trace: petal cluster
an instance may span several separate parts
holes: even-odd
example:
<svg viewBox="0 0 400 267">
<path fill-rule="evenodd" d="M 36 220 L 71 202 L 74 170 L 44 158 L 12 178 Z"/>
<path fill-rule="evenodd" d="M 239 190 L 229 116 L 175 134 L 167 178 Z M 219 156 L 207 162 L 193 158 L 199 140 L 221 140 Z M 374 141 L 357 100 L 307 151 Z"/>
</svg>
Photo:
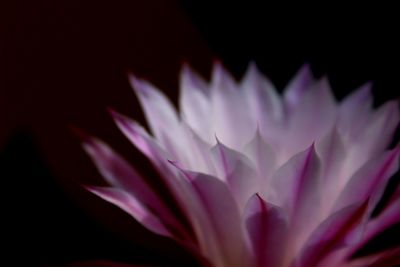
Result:
<svg viewBox="0 0 400 267">
<path fill-rule="evenodd" d="M 340 102 L 336 101 L 326 78 L 315 79 L 308 66 L 302 67 L 280 96 L 269 80 L 251 63 L 241 81 L 237 82 L 220 64 L 215 63 L 210 83 L 204 80 L 187 66 L 181 71 L 179 111 L 161 91 L 146 81 L 130 76 L 131 83 L 144 111 L 151 134 L 138 123 L 116 112 L 111 113 L 121 131 L 152 163 L 162 178 L 160 182 L 169 192 L 173 199 L 167 201 L 155 191 L 145 178 L 132 166 L 103 142 L 94 138 L 85 139 L 84 146 L 110 187 L 88 187 L 89 190 L 126 211 L 150 231 L 173 239 L 195 255 L 203 266 L 229 267 L 393 266 L 400 253 L 394 248 L 354 260 L 353 254 L 386 229 L 400 222 L 400 193 L 394 193 L 381 212 L 372 216 L 389 180 L 398 171 L 400 147 L 387 150 L 400 119 L 398 103 L 392 100 L 377 109 L 373 108 L 370 84 L 366 84 Z"/>
</svg>

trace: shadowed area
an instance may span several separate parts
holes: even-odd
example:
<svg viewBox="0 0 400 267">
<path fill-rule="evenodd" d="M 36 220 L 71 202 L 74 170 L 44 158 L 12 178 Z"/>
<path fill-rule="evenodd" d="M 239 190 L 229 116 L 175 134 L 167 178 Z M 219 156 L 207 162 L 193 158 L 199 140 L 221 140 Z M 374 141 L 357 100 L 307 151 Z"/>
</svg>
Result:
<svg viewBox="0 0 400 267">
<path fill-rule="evenodd" d="M 2 181 L 2 219 L 3 223 L 1 243 L 6 250 L 6 258 L 15 266 L 58 266 L 77 261 L 87 261 L 96 259 L 113 260 L 117 262 L 134 263 L 144 263 L 156 265 L 163 264 L 175 266 L 195 266 L 189 255 L 172 242 L 155 236 L 141 227 L 122 211 L 86 192 L 77 185 L 69 190 L 80 195 L 80 199 L 90 205 L 90 210 L 82 210 L 66 193 L 64 188 L 57 182 L 50 167 L 44 160 L 34 138 L 28 132 L 20 131 L 12 136 L 2 150 L 0 157 L 0 170 Z M 96 213 L 102 214 L 103 218 L 95 218 Z M 14 257 L 16 252 L 20 257 Z"/>
</svg>

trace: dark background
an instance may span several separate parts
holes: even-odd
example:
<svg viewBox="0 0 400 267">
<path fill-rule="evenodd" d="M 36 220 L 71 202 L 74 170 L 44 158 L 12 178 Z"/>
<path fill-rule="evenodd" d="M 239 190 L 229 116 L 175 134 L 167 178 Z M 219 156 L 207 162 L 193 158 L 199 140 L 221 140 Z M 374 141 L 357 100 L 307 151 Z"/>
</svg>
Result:
<svg viewBox="0 0 400 267">
<path fill-rule="evenodd" d="M 144 123 L 143 115 L 125 77 L 125 71 L 129 70 L 161 87 L 176 103 L 178 74 L 182 62 L 188 62 L 208 79 L 213 59 L 220 59 L 236 77 L 240 78 L 250 60 L 254 60 L 280 90 L 303 63 L 309 62 L 316 76 L 328 74 L 335 94 L 339 99 L 365 82 L 373 81 L 376 104 L 399 96 L 400 53 L 398 40 L 399 20 L 390 7 L 362 6 L 352 7 L 348 5 L 300 6 L 284 3 L 278 6 L 272 2 L 241 1 L 237 2 L 156 0 L 152 1 L 107 1 L 47 0 L 27 1 L 17 0 L 0 2 L 0 135 L 1 218 L 3 224 L 0 241 L 6 256 L 7 266 L 61 266 L 71 262 L 95 259 L 104 259 L 128 262 L 160 264 L 171 266 L 190 266 L 194 261 L 172 242 L 149 233 L 127 215 L 81 189 L 80 184 L 101 184 L 101 178 L 81 149 L 79 140 L 70 132 L 69 125 L 77 126 L 105 140 L 140 168 L 143 173 L 154 175 L 147 160 L 119 133 L 106 111 L 108 105 Z"/>
</svg>

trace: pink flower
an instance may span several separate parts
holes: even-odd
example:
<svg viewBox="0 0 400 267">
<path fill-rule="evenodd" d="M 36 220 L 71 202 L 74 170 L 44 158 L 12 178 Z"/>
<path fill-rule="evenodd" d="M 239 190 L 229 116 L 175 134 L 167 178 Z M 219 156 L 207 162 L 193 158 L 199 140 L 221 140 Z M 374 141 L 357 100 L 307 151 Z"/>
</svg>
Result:
<svg viewBox="0 0 400 267">
<path fill-rule="evenodd" d="M 369 83 L 338 103 L 333 96 L 326 78 L 315 80 L 307 66 L 303 67 L 280 96 L 270 81 L 251 63 L 243 79 L 238 83 L 217 62 L 214 67 L 211 82 L 207 83 L 185 65 L 181 71 L 179 113 L 162 92 L 147 82 L 131 76 L 130 80 L 144 110 L 152 135 L 137 123 L 115 112 L 111 112 L 118 127 L 135 146 L 148 157 L 160 174 L 173 199 L 166 202 L 133 167 L 101 141 L 91 138 L 83 142 L 85 148 L 110 186 L 105 188 L 89 187 L 90 191 L 125 210 L 150 231 L 173 239 L 197 256 L 203 266 L 222 267 L 244 267 L 383 266 L 392 266 L 400 256 L 400 250 L 390 249 L 366 257 L 353 259 L 352 255 L 384 230 L 400 222 L 400 191 L 396 192 L 377 216 L 371 216 L 390 178 L 398 170 L 400 147 L 386 151 L 399 121 L 398 103 L 392 100 L 374 111 Z M 175 209 L 166 203 L 176 203 Z"/>
</svg>

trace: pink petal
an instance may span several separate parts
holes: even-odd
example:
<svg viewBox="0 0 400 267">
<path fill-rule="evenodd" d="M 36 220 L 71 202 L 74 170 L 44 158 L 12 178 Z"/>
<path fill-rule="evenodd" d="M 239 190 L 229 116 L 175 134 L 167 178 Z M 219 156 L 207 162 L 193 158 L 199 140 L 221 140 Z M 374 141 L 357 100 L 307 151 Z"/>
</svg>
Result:
<svg viewBox="0 0 400 267">
<path fill-rule="evenodd" d="M 178 123 L 178 117 L 175 109 L 169 99 L 156 88 L 148 82 L 138 79 L 132 75 L 129 75 L 129 80 L 145 112 L 146 118 L 149 123 L 153 133 L 157 137 L 161 137 L 161 133 L 173 129 L 172 125 L 176 126 Z"/>
<path fill-rule="evenodd" d="M 324 214 L 328 214 L 332 208 L 334 202 L 347 182 L 347 177 L 343 166 L 346 159 L 346 150 L 341 135 L 337 130 L 335 126 L 329 134 L 319 141 L 316 145 L 316 149 L 321 159 L 322 169 L 322 176 L 324 187 L 322 188 L 324 197 L 322 199 L 322 211 Z"/>
<path fill-rule="evenodd" d="M 341 259 L 336 261 L 332 260 L 330 262 L 331 264 L 327 266 L 330 267 L 342 266 L 349 267 L 392 267 L 397 266 L 400 262 L 399 253 L 399 249 L 392 249 L 390 250 L 371 255 L 366 256 L 361 258 L 349 259 Z M 324 261 L 318 266 L 325 267 L 328 261 Z"/>
<path fill-rule="evenodd" d="M 354 203 L 370 199 L 370 210 L 372 210 L 380 199 L 387 183 L 390 177 L 397 171 L 400 147 L 398 147 L 390 152 L 386 152 L 379 156 L 369 161 L 354 174 L 340 195 L 335 205 L 334 211 Z"/>
<path fill-rule="evenodd" d="M 257 194 L 254 194 L 250 199 L 246 207 L 244 215 L 244 220 L 250 241 L 253 253 L 255 258 L 256 266 L 261 267 L 279 267 L 282 263 L 285 250 L 286 236 L 288 228 L 287 220 L 283 211 L 279 207 L 268 204 Z"/>
<path fill-rule="evenodd" d="M 141 104 L 152 132 L 165 150 L 176 159 L 182 160 L 186 158 L 185 149 L 185 139 L 181 130 L 179 119 L 175 108 L 167 97 L 157 88 L 145 81 L 137 79 L 133 75 L 129 75 L 129 79 Z"/>
<path fill-rule="evenodd" d="M 254 123 L 251 121 L 247 106 L 243 98 L 244 96 L 243 92 L 239 90 L 238 86 L 229 73 L 217 62 L 214 66 L 212 81 L 211 86 L 212 108 L 213 116 L 210 118 L 213 122 L 215 133 L 221 141 L 228 146 L 234 149 L 240 150 L 244 144 L 250 140 L 256 128 Z"/>
<path fill-rule="evenodd" d="M 118 127 L 129 140 L 145 155 L 151 160 L 154 165 L 158 167 L 163 164 L 165 164 L 169 156 L 165 150 L 159 146 L 153 138 L 148 134 L 144 128 L 134 121 L 114 111 L 111 111 L 111 114 Z"/>
<path fill-rule="evenodd" d="M 400 249 L 398 248 L 396 248 L 379 254 L 373 262 L 368 266 L 371 267 L 389 267 L 398 266 L 400 263 Z"/>
<path fill-rule="evenodd" d="M 349 160 L 352 164 L 348 167 L 356 170 L 366 163 L 371 157 L 382 152 L 387 148 L 391 141 L 395 130 L 399 122 L 400 118 L 398 104 L 396 101 L 391 101 L 382 106 L 370 116 L 369 116 L 366 124 L 349 142 L 352 154 Z M 358 118 L 361 120 L 364 118 Z"/>
<path fill-rule="evenodd" d="M 205 81 L 189 68 L 188 65 L 184 65 L 180 77 L 180 97 L 179 101 L 181 114 L 184 121 L 202 138 L 207 141 L 212 142 L 214 133 L 209 125 L 209 119 L 211 115 L 211 102 L 209 98 L 208 86 Z"/>
<path fill-rule="evenodd" d="M 400 198 L 394 202 L 387 208 L 377 217 L 367 224 L 364 235 L 362 241 L 352 248 L 348 255 L 350 256 L 358 250 L 364 246 L 375 237 L 381 233 L 386 229 L 387 229 L 395 224 L 400 222 Z"/>
<path fill-rule="evenodd" d="M 301 256 L 296 265 L 296 267 L 305 267 L 320 266 L 317 264 L 335 250 L 347 245 L 349 235 L 354 234 L 354 231 L 360 227 L 362 222 L 365 217 L 365 213 L 367 205 L 367 201 L 363 203 L 349 206 L 333 214 L 320 224 L 316 230 L 311 235 L 305 245 Z"/>
<path fill-rule="evenodd" d="M 180 170 L 190 183 L 190 187 L 182 191 L 184 195 L 185 203 L 188 207 L 188 213 L 192 217 L 192 222 L 197 230 L 199 241 L 205 254 L 215 266 L 247 266 L 249 259 L 249 255 L 245 246 L 243 229 L 242 229 L 238 206 L 233 198 L 232 194 L 225 184 L 217 178 L 208 175 Z"/>
<path fill-rule="evenodd" d="M 106 180 L 106 181 L 115 186 L 123 189 L 134 195 L 149 206 L 157 210 L 165 208 L 162 200 L 155 194 L 153 189 L 145 182 L 144 178 L 139 175 L 133 167 L 120 156 L 113 151 L 109 146 L 99 140 L 93 138 L 87 137 L 83 145 L 84 149 L 92 159 L 99 171 Z"/>
<path fill-rule="evenodd" d="M 107 201 L 119 207 L 133 217 L 145 227 L 151 231 L 158 234 L 163 236 L 172 237 L 172 235 L 167 229 L 160 219 L 153 214 L 140 202 L 133 196 L 120 189 L 114 188 L 88 187 L 87 188 L 88 190 L 102 198 Z"/>
<path fill-rule="evenodd" d="M 313 144 L 310 148 L 294 156 L 284 165 L 278 170 L 272 179 L 272 185 L 274 189 L 279 195 L 273 196 L 276 200 L 277 205 L 283 207 L 288 214 L 291 227 L 292 238 L 289 242 L 294 251 L 298 250 L 320 219 L 320 203 L 321 199 L 320 190 L 320 161 L 315 151 Z"/>
<path fill-rule="evenodd" d="M 190 235 L 183 225 L 172 212 L 170 208 L 166 206 L 165 201 L 161 199 L 147 183 L 128 163 L 115 153 L 105 144 L 95 139 L 86 138 L 86 142 L 83 144 L 85 149 L 91 157 L 104 178 L 113 185 L 126 191 L 140 201 L 148 209 L 156 213 L 163 221 L 168 228 L 174 230 L 175 233 L 186 239 L 190 239 Z M 157 160 L 163 173 L 167 173 L 164 162 L 164 169 L 162 166 L 161 160 Z"/>
<path fill-rule="evenodd" d="M 257 174 L 251 161 L 244 155 L 223 145 L 223 144 L 219 142 L 212 148 L 211 153 L 215 162 L 218 175 L 221 178 L 227 183 L 241 210 L 243 210 L 248 200 L 258 189 L 257 187 L 258 183 Z"/>
</svg>

